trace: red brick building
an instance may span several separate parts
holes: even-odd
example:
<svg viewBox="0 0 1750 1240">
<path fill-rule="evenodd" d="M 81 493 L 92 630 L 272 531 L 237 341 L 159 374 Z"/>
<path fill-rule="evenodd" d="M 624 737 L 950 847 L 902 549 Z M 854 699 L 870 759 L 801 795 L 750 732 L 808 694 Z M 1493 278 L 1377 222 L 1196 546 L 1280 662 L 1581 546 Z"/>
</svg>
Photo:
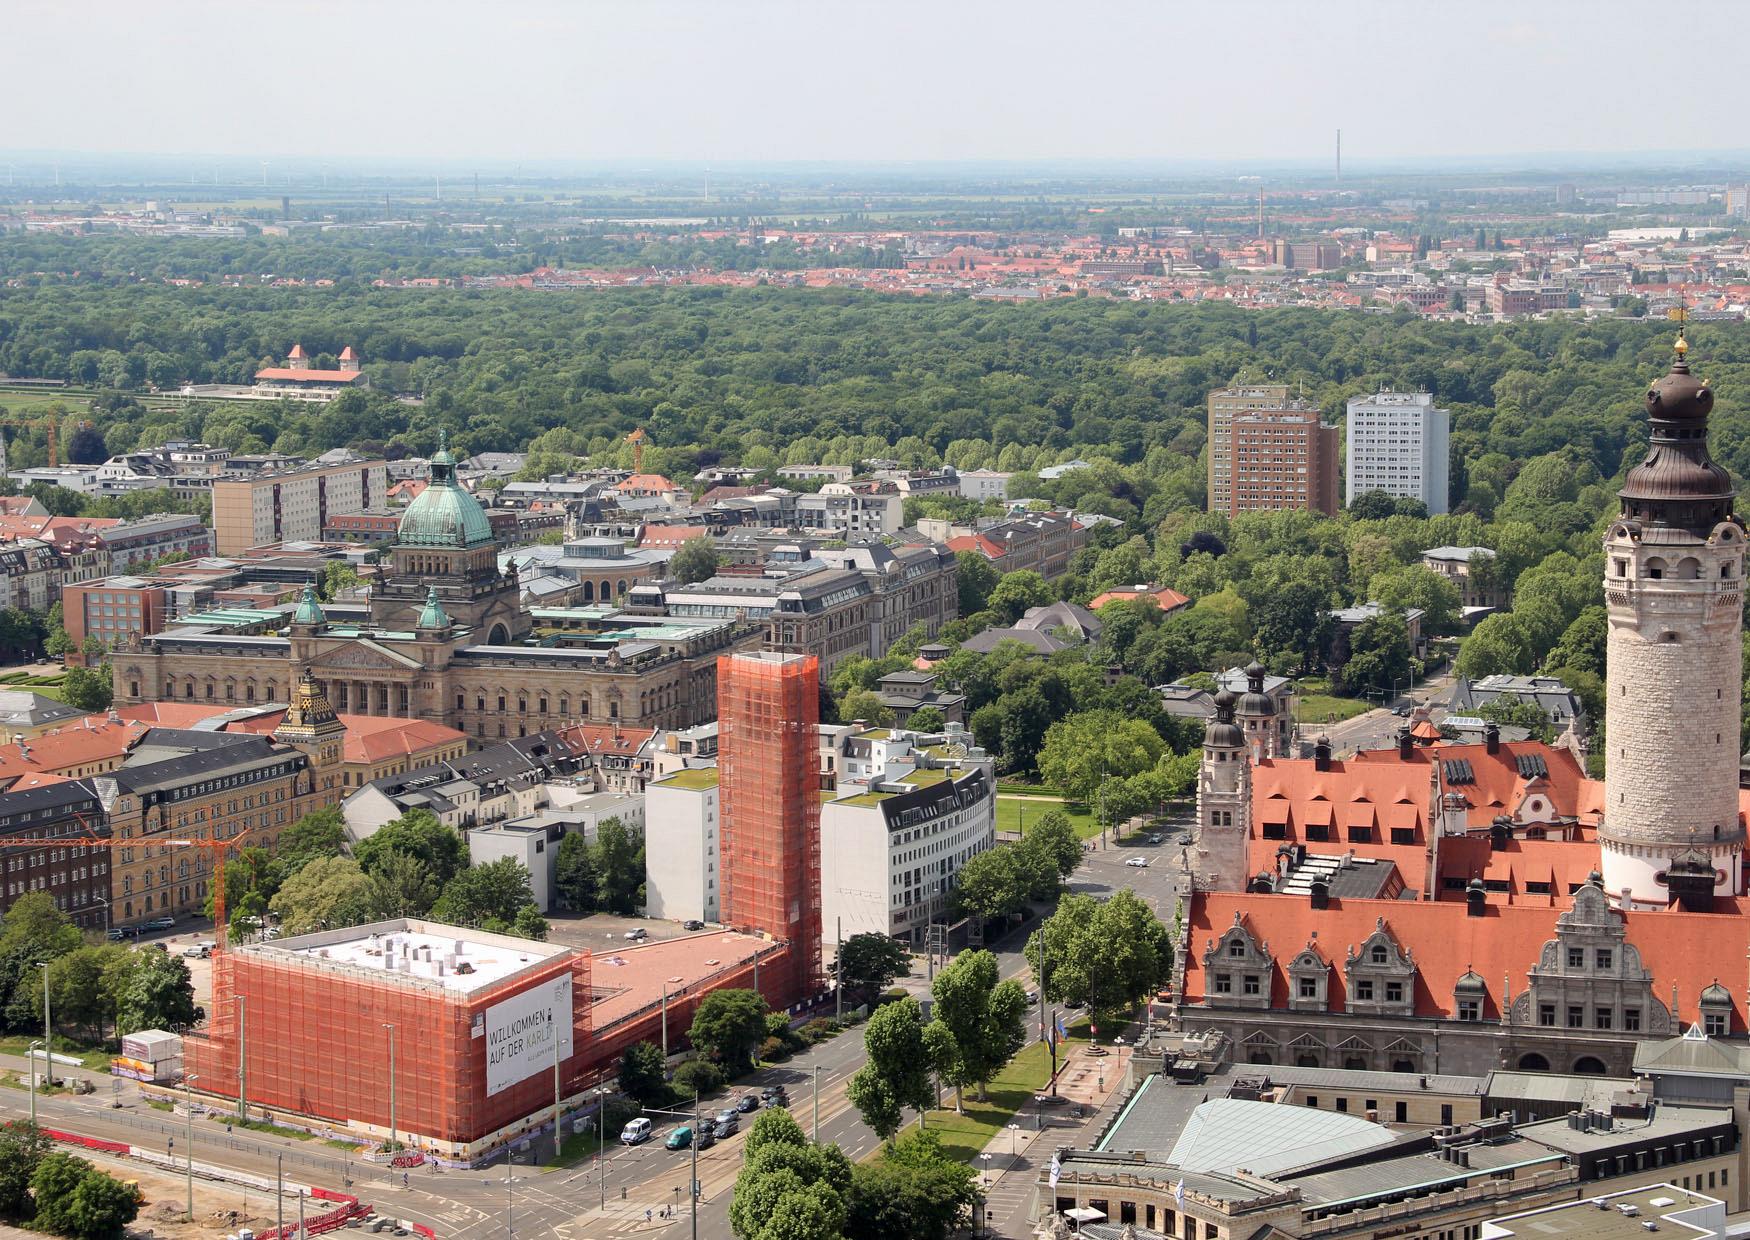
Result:
<svg viewBox="0 0 1750 1240">
<path fill-rule="evenodd" d="M 1281 509 L 1306 509 L 1334 516 L 1339 506 L 1337 428 L 1324 425 L 1317 409 L 1286 408 L 1235 413 L 1230 422 L 1230 516 L 1241 512 Z"/>
</svg>

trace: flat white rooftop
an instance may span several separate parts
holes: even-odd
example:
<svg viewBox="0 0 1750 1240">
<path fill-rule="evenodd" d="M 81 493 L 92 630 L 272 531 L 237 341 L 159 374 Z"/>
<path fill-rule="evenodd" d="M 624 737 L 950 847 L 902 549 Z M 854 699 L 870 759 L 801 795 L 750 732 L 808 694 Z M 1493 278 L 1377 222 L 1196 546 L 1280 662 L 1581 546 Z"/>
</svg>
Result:
<svg viewBox="0 0 1750 1240">
<path fill-rule="evenodd" d="M 243 947 L 236 950 L 270 959 L 289 955 L 303 961 L 417 986 L 436 987 L 455 994 L 468 995 L 487 989 L 528 969 L 574 952 L 565 946 L 412 919 L 395 920 L 311 934 Z"/>
</svg>

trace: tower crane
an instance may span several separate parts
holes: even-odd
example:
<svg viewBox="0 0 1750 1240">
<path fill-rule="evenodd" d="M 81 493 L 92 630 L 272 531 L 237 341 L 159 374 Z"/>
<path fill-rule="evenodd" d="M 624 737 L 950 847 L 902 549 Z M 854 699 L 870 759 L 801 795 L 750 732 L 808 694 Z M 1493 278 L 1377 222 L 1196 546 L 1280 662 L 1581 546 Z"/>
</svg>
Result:
<svg viewBox="0 0 1750 1240">
<path fill-rule="evenodd" d="M 225 840 L 205 840 L 182 838 L 159 838 L 152 836 L 128 838 L 105 837 L 94 834 L 83 816 L 74 814 L 85 834 L 77 837 L 54 837 L 0 836 L 0 847 L 27 847 L 39 850 L 48 847 L 85 847 L 111 849 L 141 847 L 188 848 L 205 850 L 215 857 L 213 880 L 213 898 L 216 950 L 225 951 L 227 940 L 227 920 L 225 914 L 225 866 L 228 852 L 244 843 L 250 834 L 247 829 Z"/>
</svg>

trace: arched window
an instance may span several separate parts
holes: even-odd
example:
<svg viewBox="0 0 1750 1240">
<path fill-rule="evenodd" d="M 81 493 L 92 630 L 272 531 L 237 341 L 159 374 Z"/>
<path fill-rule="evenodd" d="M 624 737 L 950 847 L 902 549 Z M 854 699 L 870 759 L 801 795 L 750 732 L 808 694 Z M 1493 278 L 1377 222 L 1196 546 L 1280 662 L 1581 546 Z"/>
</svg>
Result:
<svg viewBox="0 0 1750 1240">
<path fill-rule="evenodd" d="M 1542 1054 L 1531 1052 L 1520 1056 L 1518 1063 L 1518 1069 L 1522 1071 L 1548 1071 L 1550 1067 L 1549 1061 Z"/>
<path fill-rule="evenodd" d="M 582 601 L 586 603 L 590 603 L 594 602 L 595 594 L 595 587 L 593 581 L 587 580 L 583 583 Z"/>
<path fill-rule="evenodd" d="M 1599 1075 L 1605 1075 L 1607 1071 L 1606 1065 L 1596 1056 L 1582 1056 L 1575 1061 L 1573 1069 L 1574 1074 Z"/>
</svg>

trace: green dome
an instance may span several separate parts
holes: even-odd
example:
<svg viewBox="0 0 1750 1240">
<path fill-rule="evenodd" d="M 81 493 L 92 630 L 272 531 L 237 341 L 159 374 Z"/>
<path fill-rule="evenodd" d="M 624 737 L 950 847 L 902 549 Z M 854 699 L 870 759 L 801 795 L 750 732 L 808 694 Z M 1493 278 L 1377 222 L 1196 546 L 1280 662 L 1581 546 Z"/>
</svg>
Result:
<svg viewBox="0 0 1750 1240">
<path fill-rule="evenodd" d="M 325 615 L 320 606 L 312 583 L 306 583 L 302 592 L 300 601 L 293 617 L 293 623 L 299 625 L 322 626 L 325 622 Z"/>
<path fill-rule="evenodd" d="M 449 627 L 450 621 L 440 602 L 435 586 L 430 586 L 425 605 L 417 623 L 417 628 L 424 630 L 441 630 Z"/>
<path fill-rule="evenodd" d="M 482 506 L 455 481 L 455 462 L 440 431 L 440 448 L 431 460 L 431 480 L 426 489 L 409 504 L 398 525 L 397 540 L 400 545 L 458 548 L 468 548 L 491 543 L 494 537 Z"/>
</svg>

